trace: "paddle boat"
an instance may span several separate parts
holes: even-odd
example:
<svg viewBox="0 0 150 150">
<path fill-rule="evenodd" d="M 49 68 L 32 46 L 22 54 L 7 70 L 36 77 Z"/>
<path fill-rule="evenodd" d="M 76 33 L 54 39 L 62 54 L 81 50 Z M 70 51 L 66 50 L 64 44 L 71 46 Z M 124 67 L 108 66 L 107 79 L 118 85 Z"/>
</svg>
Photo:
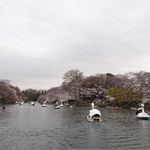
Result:
<svg viewBox="0 0 150 150">
<path fill-rule="evenodd" d="M 137 109 L 136 114 L 136 118 L 139 119 L 149 120 L 150 116 L 147 114 L 144 108 L 144 104 L 141 104 L 139 108 Z"/>
<path fill-rule="evenodd" d="M 54 104 L 53 108 L 56 109 L 60 109 L 61 108 L 60 105 L 58 105 Z"/>
<path fill-rule="evenodd" d="M 24 101 L 23 101 L 18 104 L 22 105 L 24 104 Z"/>
<path fill-rule="evenodd" d="M 62 102 L 61 101 L 60 107 L 63 107 L 64 106 Z"/>
<path fill-rule="evenodd" d="M 65 105 L 64 104 L 63 108 L 73 108 L 73 106 L 69 104 Z"/>
<path fill-rule="evenodd" d="M 46 107 L 46 104 L 44 103 L 43 102 L 42 107 Z"/>
<path fill-rule="evenodd" d="M 6 110 L 6 106 L 3 105 L 1 110 L 4 111 Z"/>
<path fill-rule="evenodd" d="M 33 100 L 30 104 L 30 106 L 34 106 L 35 104 L 35 102 Z"/>
<path fill-rule="evenodd" d="M 131 110 L 137 110 L 137 108 L 135 107 L 131 107 Z"/>
<path fill-rule="evenodd" d="M 89 115 L 87 116 L 87 120 L 91 122 L 96 121 L 100 121 L 101 122 L 102 121 L 101 112 L 97 109 L 94 108 L 94 103 L 91 103 L 92 108 L 93 109 L 89 110 Z"/>
<path fill-rule="evenodd" d="M 123 108 L 119 107 L 114 107 L 111 109 L 116 110 L 121 110 Z"/>
<path fill-rule="evenodd" d="M 60 104 L 59 106 L 58 102 L 56 102 L 53 107 L 55 109 L 60 109 Z"/>
</svg>

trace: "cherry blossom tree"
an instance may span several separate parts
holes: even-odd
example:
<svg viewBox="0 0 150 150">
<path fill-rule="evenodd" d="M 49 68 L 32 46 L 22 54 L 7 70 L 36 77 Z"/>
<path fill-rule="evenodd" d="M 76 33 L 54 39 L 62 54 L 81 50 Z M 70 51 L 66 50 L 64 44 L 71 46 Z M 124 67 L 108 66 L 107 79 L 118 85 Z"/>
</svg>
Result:
<svg viewBox="0 0 150 150">
<path fill-rule="evenodd" d="M 8 82 L 4 82 L 3 80 L 1 81 L 0 82 L 0 101 L 2 104 L 11 103 L 15 103 L 15 102 L 18 98 L 18 97 L 15 92 L 15 90 L 11 88 Z"/>
</svg>

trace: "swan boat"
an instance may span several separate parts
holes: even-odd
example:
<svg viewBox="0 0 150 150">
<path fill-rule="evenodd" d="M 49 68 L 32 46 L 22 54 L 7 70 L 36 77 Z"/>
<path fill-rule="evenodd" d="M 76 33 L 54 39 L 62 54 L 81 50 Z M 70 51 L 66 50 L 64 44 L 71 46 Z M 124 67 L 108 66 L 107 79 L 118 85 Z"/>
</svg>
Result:
<svg viewBox="0 0 150 150">
<path fill-rule="evenodd" d="M 33 100 L 30 104 L 30 106 L 34 106 L 35 104 L 35 102 Z"/>
<path fill-rule="evenodd" d="M 60 105 L 54 105 L 53 108 L 56 109 L 60 109 L 61 108 Z"/>
<path fill-rule="evenodd" d="M 99 110 L 95 109 L 91 109 L 90 111 L 89 109 L 89 115 L 87 117 L 88 121 L 93 121 L 91 122 L 96 121 L 100 121 L 101 123 L 102 119 L 101 116 L 101 112 Z"/>
<path fill-rule="evenodd" d="M 61 101 L 60 107 L 63 107 L 64 106 L 62 102 Z"/>
<path fill-rule="evenodd" d="M 150 117 L 146 112 L 144 109 L 144 104 L 141 104 L 141 107 L 137 109 L 136 114 L 136 118 L 139 119 L 149 120 L 150 118 Z"/>
<path fill-rule="evenodd" d="M 42 107 L 46 107 L 46 103 L 48 102 L 44 101 L 42 105 Z"/>
<path fill-rule="evenodd" d="M 59 104 L 57 103 L 59 102 L 56 102 L 53 107 L 55 109 L 60 109 L 61 108 Z"/>
<path fill-rule="evenodd" d="M 46 107 L 46 104 L 44 103 L 43 102 L 42 107 Z"/>
<path fill-rule="evenodd" d="M 101 112 L 97 109 L 94 108 L 94 103 L 91 104 L 92 108 L 93 109 L 89 110 L 89 115 L 87 116 L 87 120 L 91 122 L 96 121 L 100 121 L 101 122 L 102 120 L 101 116 Z"/>
<path fill-rule="evenodd" d="M 18 104 L 22 105 L 24 104 L 24 101 L 23 101 Z"/>
</svg>

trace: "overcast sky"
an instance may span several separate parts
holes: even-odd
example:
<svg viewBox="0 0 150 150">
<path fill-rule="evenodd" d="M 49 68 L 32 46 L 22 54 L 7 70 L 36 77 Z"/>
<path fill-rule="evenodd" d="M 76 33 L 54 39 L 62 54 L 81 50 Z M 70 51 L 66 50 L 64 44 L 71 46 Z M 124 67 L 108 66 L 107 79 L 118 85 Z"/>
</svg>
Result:
<svg viewBox="0 0 150 150">
<path fill-rule="evenodd" d="M 11 81 L 10 84 L 17 86 L 22 90 L 30 88 L 37 89 L 47 89 L 61 85 L 63 76 L 66 72 L 72 69 L 79 69 L 85 76 L 94 75 L 98 73 L 102 73 L 123 74 L 129 71 L 150 71 L 150 0 L 0 0 L 0 79 L 7 79 Z"/>
</svg>

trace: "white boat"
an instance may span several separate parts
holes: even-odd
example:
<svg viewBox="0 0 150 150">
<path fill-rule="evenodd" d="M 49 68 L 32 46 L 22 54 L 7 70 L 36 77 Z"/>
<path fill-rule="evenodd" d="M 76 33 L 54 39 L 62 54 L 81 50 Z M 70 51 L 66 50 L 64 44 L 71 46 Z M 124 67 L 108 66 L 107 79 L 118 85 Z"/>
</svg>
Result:
<svg viewBox="0 0 150 150">
<path fill-rule="evenodd" d="M 73 108 L 73 106 L 69 104 L 65 105 L 64 104 L 63 108 Z"/>
<path fill-rule="evenodd" d="M 56 109 L 60 109 L 61 108 L 60 105 L 58 105 L 54 104 L 53 108 Z"/>
<path fill-rule="evenodd" d="M 44 103 L 43 102 L 42 107 L 46 107 L 46 104 Z"/>
<path fill-rule="evenodd" d="M 24 101 L 23 101 L 18 104 L 22 105 L 24 104 Z"/>
<path fill-rule="evenodd" d="M 64 106 L 62 102 L 61 101 L 60 107 L 63 107 Z"/>
<path fill-rule="evenodd" d="M 131 110 L 137 110 L 137 108 L 133 107 L 131 107 Z"/>
<path fill-rule="evenodd" d="M 144 109 L 144 104 L 141 104 L 140 108 L 137 109 L 136 114 L 136 118 L 141 119 L 148 120 L 150 117 L 146 112 Z"/>
<path fill-rule="evenodd" d="M 30 104 L 30 106 L 34 106 L 35 104 L 35 102 L 33 100 Z"/>
<path fill-rule="evenodd" d="M 92 108 L 93 109 L 89 110 L 89 115 L 87 116 L 87 120 L 92 122 L 95 121 L 100 121 L 101 123 L 102 120 L 101 113 L 98 109 L 94 109 L 94 103 L 91 104 Z"/>
</svg>

